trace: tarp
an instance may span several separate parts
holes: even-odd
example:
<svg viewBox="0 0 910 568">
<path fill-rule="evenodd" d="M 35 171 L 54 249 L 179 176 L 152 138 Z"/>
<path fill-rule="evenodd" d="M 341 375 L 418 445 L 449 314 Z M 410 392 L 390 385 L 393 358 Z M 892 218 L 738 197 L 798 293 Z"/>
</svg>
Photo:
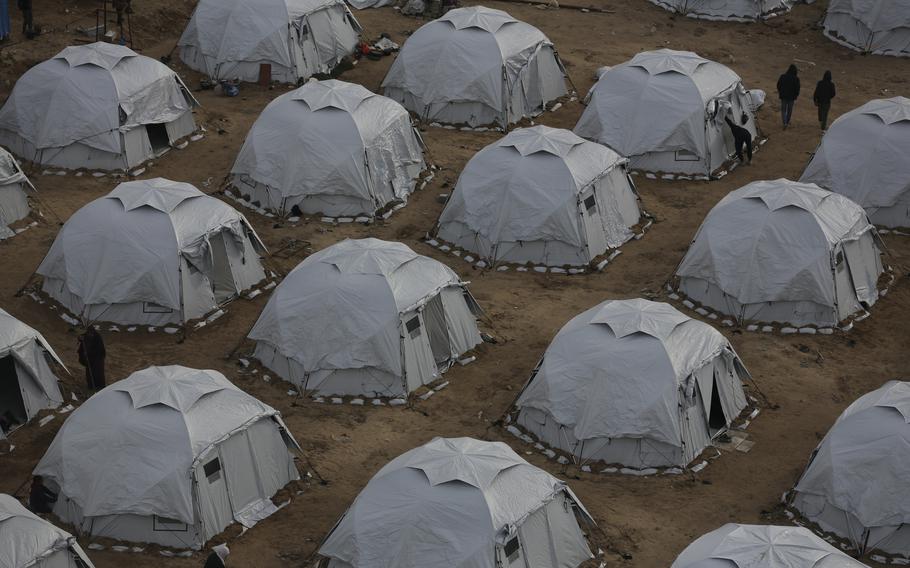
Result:
<svg viewBox="0 0 910 568">
<path fill-rule="evenodd" d="M 37 331 L 0 308 L 0 358 L 13 354 L 18 364 L 23 365 L 42 392 L 47 396 L 49 400 L 57 404 L 62 403 L 62 398 L 57 382 L 57 378 L 49 372 L 46 366 L 39 363 L 45 358 L 41 348 L 45 351 L 62 367 L 67 368 L 44 337 Z"/>
<path fill-rule="evenodd" d="M 891 55 L 910 56 L 910 0 L 830 0 L 823 24 L 826 35 L 857 50 L 867 52 Z"/>
<path fill-rule="evenodd" d="M 70 534 L 60 529 L 29 511 L 16 499 L 10 495 L 0 494 L 0 568 L 21 568 L 35 566 L 53 566 L 53 568 L 95 568 Z M 73 554 L 77 555 L 84 564 L 79 566 L 72 558 Z"/>
<path fill-rule="evenodd" d="M 684 150 L 691 152 L 702 158 L 706 157 L 707 145 L 705 130 L 707 103 L 721 93 L 741 83 L 740 77 L 726 66 L 703 58 L 691 52 L 663 49 L 639 53 L 629 61 L 611 68 L 603 73 L 588 94 L 588 104 L 573 131 L 580 136 L 606 145 L 622 155 L 628 157 L 654 152 Z"/>
<path fill-rule="evenodd" d="M 436 438 L 425 445 L 409 451 L 389 462 L 368 483 L 319 549 L 319 555 L 343 561 L 354 567 L 391 566 L 398 568 L 495 568 L 495 545 L 530 515 L 562 492 L 576 501 L 566 484 L 540 469 L 529 464 L 504 443 L 479 441 L 469 438 Z M 588 514 L 580 507 L 583 517 Z"/>
<path fill-rule="evenodd" d="M 804 527 L 791 527 L 767 525 L 744 525 L 729 523 L 700 537 L 693 542 L 677 557 L 670 568 L 867 568 L 864 564 L 839 551 Z"/>
<path fill-rule="evenodd" d="M 99 42 L 83 46 L 67 47 L 53 58 L 35 66 L 20 77 L 0 112 L 0 140 L 15 135 L 26 140 L 37 149 L 64 147 L 76 142 L 101 150 L 117 154 L 123 153 L 120 133 L 142 124 L 170 122 L 191 111 L 192 106 L 184 92 L 179 77 L 167 66 L 151 58 L 138 55 L 127 47 Z"/>
<path fill-rule="evenodd" d="M 267 342 L 284 356 L 297 362 L 308 372 L 329 369 L 351 369 L 374 368 L 403 377 L 400 329 L 401 313 L 448 286 L 458 286 L 462 283 L 456 273 L 440 262 L 418 254 L 405 245 L 368 238 L 343 241 L 310 256 L 298 265 L 278 286 L 249 334 L 250 339 Z"/>
<path fill-rule="evenodd" d="M 11 154 L 0 147 L 0 240 L 14 236 L 15 232 L 9 228 L 9 225 L 27 216 L 30 212 L 26 191 L 34 191 L 34 187 L 25 175 L 18 163 Z"/>
<path fill-rule="evenodd" d="M 841 116 L 832 124 L 799 181 L 815 184 L 850 198 L 872 214 L 876 209 L 892 207 L 910 192 L 910 163 L 907 159 L 907 150 L 910 146 L 910 99 L 903 97 L 873 100 Z"/>
<path fill-rule="evenodd" d="M 86 517 L 109 515 L 156 515 L 192 524 L 196 522 L 191 474 L 195 459 L 211 446 L 235 431 L 263 418 L 279 418 L 276 410 L 243 392 L 216 371 L 192 369 L 175 365 L 141 370 L 95 394 L 68 417 L 34 471 L 57 484 L 62 495 L 76 503 Z"/>
<path fill-rule="evenodd" d="M 799 0 L 650 0 L 651 2 L 664 8 L 691 17 L 718 20 L 749 21 L 765 19 L 789 11 Z"/>
</svg>

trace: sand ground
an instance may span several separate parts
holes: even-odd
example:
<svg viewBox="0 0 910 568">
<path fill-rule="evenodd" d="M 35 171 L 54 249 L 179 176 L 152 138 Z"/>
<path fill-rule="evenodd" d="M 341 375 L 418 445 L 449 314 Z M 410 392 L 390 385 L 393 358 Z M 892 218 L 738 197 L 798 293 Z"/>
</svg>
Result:
<svg viewBox="0 0 910 568">
<path fill-rule="evenodd" d="M 898 278 L 891 292 L 853 332 L 826 337 L 761 335 L 723 328 L 770 402 L 747 431 L 756 444 L 750 453 L 725 453 L 699 474 L 642 478 L 587 473 L 549 461 L 493 424 L 504 413 L 556 331 L 571 317 L 606 298 L 663 297 L 662 289 L 707 211 L 725 194 L 753 180 L 797 177 L 821 137 L 810 100 L 812 84 L 829 68 L 839 89 L 831 114 L 836 116 L 874 98 L 909 94 L 910 60 L 858 55 L 825 39 L 816 26 L 827 2 L 821 1 L 764 24 L 711 23 L 676 17 L 642 0 L 581 0 L 611 13 L 584 12 L 493 1 L 487 3 L 539 27 L 553 40 L 582 94 L 591 86 L 596 67 L 616 64 L 643 50 L 665 47 L 692 50 L 733 67 L 749 87 L 773 91 L 777 76 L 794 60 L 802 69 L 804 95 L 797 103 L 793 128 L 782 132 L 773 96 L 758 117 L 768 141 L 749 166 L 711 183 L 637 181 L 644 206 L 657 220 L 644 239 L 624 246 L 624 253 L 601 274 L 574 276 L 482 272 L 421 242 L 442 209 L 437 195 L 450 192 L 465 161 L 498 135 L 428 128 L 423 134 L 441 173 L 403 209 L 382 224 L 331 227 L 314 220 L 289 227 L 245 210 L 269 249 L 276 250 L 297 239 L 311 244 L 272 262 L 286 272 L 311 252 L 348 237 L 372 236 L 400 241 L 453 267 L 466 281 L 491 318 L 491 331 L 502 341 L 480 347 L 477 362 L 448 372 L 449 389 L 408 409 L 321 405 L 287 395 L 288 385 L 243 372 L 226 354 L 241 341 L 268 298 L 235 301 L 224 318 L 180 342 L 162 333 L 106 333 L 110 381 L 150 365 L 173 363 L 220 370 L 244 389 L 280 410 L 326 484 L 307 483 L 289 506 L 240 537 L 232 528 L 225 535 L 232 549 L 231 566 L 301 566 L 372 474 L 391 458 L 436 436 L 468 436 L 508 442 L 531 462 L 567 480 L 600 524 L 594 537 L 609 566 L 666 567 L 692 539 L 727 522 L 785 522 L 778 505 L 781 494 L 793 484 L 813 447 L 851 400 L 893 378 L 908 377 L 910 237 L 884 237 Z M 75 356 L 76 333 L 53 311 L 15 294 L 40 262 L 64 220 L 84 204 L 114 189 L 117 179 L 44 175 L 35 167 L 31 170 L 47 221 L 0 245 L 0 306 L 43 332 L 75 374 L 63 379 L 64 391 L 82 393 L 81 370 Z M 208 129 L 206 138 L 159 160 L 144 174 L 190 182 L 213 192 L 229 169 L 251 123 L 266 104 L 287 89 L 244 85 L 239 98 L 224 98 L 210 91 L 196 93 L 202 104 L 196 119 Z M 36 18 L 49 32 L 32 42 L 20 41 L 18 34 L 0 50 L 0 101 L 23 71 L 80 37 L 72 29 L 94 22 L 94 3 L 51 0 L 36 5 Z M 189 0 L 135 0 L 134 37 L 141 52 L 156 57 L 170 52 L 194 4 Z M 34 423 L 14 433 L 15 452 L 0 457 L 0 492 L 20 489 L 63 421 L 60 415 L 43 429 Z M 357 12 L 368 38 L 385 31 L 400 43 L 423 22 L 387 8 Z M 151 547 L 144 554 L 93 552 L 97 567 L 201 566 L 202 557 L 164 560 Z M 363 61 L 341 78 L 376 90 L 392 60 Z M 539 118 L 539 123 L 571 129 L 583 108 L 577 101 Z M 200 76 L 174 63 L 189 85 L 196 86 Z"/>
</svg>

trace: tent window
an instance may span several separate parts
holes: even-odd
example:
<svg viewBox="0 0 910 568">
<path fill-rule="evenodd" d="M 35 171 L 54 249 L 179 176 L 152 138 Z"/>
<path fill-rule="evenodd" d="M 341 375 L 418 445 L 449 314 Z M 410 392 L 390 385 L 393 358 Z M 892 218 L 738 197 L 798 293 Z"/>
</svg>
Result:
<svg viewBox="0 0 910 568">
<path fill-rule="evenodd" d="M 211 483 L 215 482 L 221 479 L 221 466 L 219 457 L 214 459 L 203 465 L 203 469 L 207 480 Z"/>
<path fill-rule="evenodd" d="M 406 322 L 406 328 L 412 339 L 418 337 L 420 334 L 420 323 L 419 318 L 420 317 L 416 316 Z"/>
<path fill-rule="evenodd" d="M 189 526 L 181 521 L 155 515 L 153 518 L 153 531 L 160 532 L 186 532 Z"/>
<path fill-rule="evenodd" d="M 171 313 L 174 311 L 172 309 L 160 305 L 153 302 L 143 302 L 143 313 L 152 314 L 158 313 L 163 314 Z"/>
<path fill-rule="evenodd" d="M 685 150 L 676 150 L 675 153 L 675 161 L 699 161 L 700 159 L 698 155 L 692 152 Z"/>
<path fill-rule="evenodd" d="M 584 205 L 587 211 L 592 214 L 596 212 L 597 207 L 596 206 L 596 201 L 594 195 L 592 195 L 583 200 Z"/>
<path fill-rule="evenodd" d="M 507 541 L 504 547 L 504 552 L 508 559 L 510 563 L 514 562 L 517 558 L 520 545 L 518 537 L 517 536 Z"/>
</svg>

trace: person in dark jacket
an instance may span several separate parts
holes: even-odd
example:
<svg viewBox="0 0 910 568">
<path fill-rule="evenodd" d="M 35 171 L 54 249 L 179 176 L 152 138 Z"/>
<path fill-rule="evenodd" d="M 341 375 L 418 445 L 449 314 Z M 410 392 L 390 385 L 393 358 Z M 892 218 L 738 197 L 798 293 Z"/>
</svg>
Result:
<svg viewBox="0 0 910 568">
<path fill-rule="evenodd" d="M 832 100 L 836 95 L 836 90 L 835 85 L 832 80 L 832 75 L 830 71 L 826 71 L 823 76 L 822 80 L 818 81 L 813 97 L 813 100 L 818 110 L 818 117 L 822 131 L 827 130 L 827 122 Z"/>
<path fill-rule="evenodd" d="M 23 26 L 22 30 L 24 35 L 29 39 L 34 38 L 34 32 L 32 10 L 32 0 L 18 0 L 17 5 L 22 14 L 23 20 Z"/>
<path fill-rule="evenodd" d="M 789 125 L 796 100 L 800 93 L 800 81 L 798 77 L 798 68 L 792 63 L 786 72 L 780 76 L 777 85 L 777 90 L 781 105 L 781 113 L 784 130 L 789 126 Z"/>
<path fill-rule="evenodd" d="M 752 144 L 752 136 L 749 130 L 734 123 L 728 114 L 724 119 L 726 123 L 730 128 L 734 139 L 734 144 L 736 157 L 742 162 L 744 161 L 742 151 L 745 146 L 747 151 L 748 163 L 751 163 L 753 151 Z M 748 117 L 744 112 L 741 119 L 742 124 L 745 125 L 748 121 Z"/>
<path fill-rule="evenodd" d="M 52 513 L 53 505 L 57 500 L 57 495 L 48 489 L 43 483 L 43 478 L 40 476 L 34 476 L 30 489 L 29 502 L 29 507 L 33 513 Z"/>
<path fill-rule="evenodd" d="M 203 568 L 225 568 L 226 564 L 226 559 L 230 552 L 226 544 L 222 544 L 213 547 L 212 551 L 207 558 Z"/>
<path fill-rule="evenodd" d="M 106 383 L 105 376 L 105 364 L 106 350 L 101 336 L 94 327 L 90 325 L 84 334 L 79 338 L 78 351 L 79 362 L 86 368 L 86 380 L 88 389 L 97 391 L 103 389 Z"/>
</svg>

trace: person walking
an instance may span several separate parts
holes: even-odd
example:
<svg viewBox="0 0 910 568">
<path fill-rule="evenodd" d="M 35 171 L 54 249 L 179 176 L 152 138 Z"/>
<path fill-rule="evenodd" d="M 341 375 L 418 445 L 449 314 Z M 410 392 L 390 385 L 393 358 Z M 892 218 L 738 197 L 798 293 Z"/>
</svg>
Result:
<svg viewBox="0 0 910 568">
<path fill-rule="evenodd" d="M 818 110 L 818 118 L 822 132 L 826 131 L 829 113 L 832 99 L 836 97 L 836 89 L 832 79 L 831 71 L 825 71 L 822 80 L 818 81 L 813 96 L 813 101 Z"/>
<path fill-rule="evenodd" d="M 800 93 L 800 81 L 798 75 L 798 68 L 792 63 L 786 72 L 780 76 L 777 85 L 777 90 L 781 105 L 781 113 L 783 128 L 787 129 L 790 123 L 795 103 Z"/>
<path fill-rule="evenodd" d="M 752 140 L 752 136 L 749 130 L 734 123 L 731 119 L 731 115 L 729 114 L 723 118 L 731 130 L 734 140 L 735 155 L 739 159 L 741 163 L 746 163 L 751 164 L 753 151 Z M 742 125 L 748 124 L 748 117 L 744 112 L 741 118 Z M 748 158 L 748 162 L 744 161 L 743 152 L 744 147 L 747 150 L 746 154 Z"/>
<path fill-rule="evenodd" d="M 106 352 L 103 340 L 101 336 L 93 326 L 90 324 L 85 333 L 79 338 L 78 349 L 78 356 L 79 362 L 86 368 L 86 381 L 89 390 L 97 391 L 103 389 L 106 383 L 105 376 L 105 364 Z"/>
<path fill-rule="evenodd" d="M 23 22 L 22 31 L 26 38 L 31 39 L 34 37 L 33 19 L 32 10 L 32 0 L 18 0 L 17 5 L 22 14 Z"/>
</svg>

